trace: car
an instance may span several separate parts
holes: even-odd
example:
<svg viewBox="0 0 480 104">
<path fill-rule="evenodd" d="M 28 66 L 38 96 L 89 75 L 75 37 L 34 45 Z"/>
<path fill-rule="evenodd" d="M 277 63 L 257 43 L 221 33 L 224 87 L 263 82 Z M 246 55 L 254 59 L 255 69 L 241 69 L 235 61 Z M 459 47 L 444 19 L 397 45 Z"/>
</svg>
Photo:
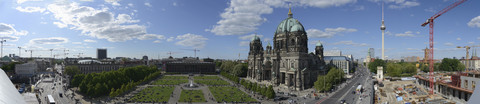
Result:
<svg viewBox="0 0 480 104">
<path fill-rule="evenodd" d="M 342 100 L 341 99 L 340 104 L 344 104 L 346 101 L 347 100 Z"/>
<path fill-rule="evenodd" d="M 63 97 L 62 93 L 59 93 L 59 96 L 62 97 Z"/>
</svg>

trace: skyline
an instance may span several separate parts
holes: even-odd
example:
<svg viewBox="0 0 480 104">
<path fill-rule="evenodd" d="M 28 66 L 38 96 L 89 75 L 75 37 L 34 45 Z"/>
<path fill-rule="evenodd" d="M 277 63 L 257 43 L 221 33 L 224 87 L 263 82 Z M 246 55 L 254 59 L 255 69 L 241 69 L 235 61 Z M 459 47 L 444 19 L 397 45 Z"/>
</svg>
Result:
<svg viewBox="0 0 480 104">
<path fill-rule="evenodd" d="M 272 40 L 275 30 L 280 22 L 287 18 L 288 8 L 291 3 L 293 18 L 297 19 L 303 24 L 309 38 L 309 52 L 313 52 L 316 42 L 320 41 L 324 44 L 325 52 L 339 50 L 344 54 L 353 54 L 355 59 L 364 58 L 367 54 L 368 48 L 374 48 L 377 53 L 381 53 L 381 32 L 379 28 L 381 24 L 381 0 L 359 1 L 355 0 L 335 1 L 302 1 L 286 2 L 282 0 L 265 0 L 199 1 L 185 1 L 181 0 L 159 1 L 84 0 L 64 1 L 20 0 L 16 1 L 0 1 L 0 36 L 7 40 L 4 44 L 3 55 L 18 54 L 18 47 L 36 50 L 48 50 L 46 51 L 33 51 L 33 57 L 50 57 L 50 49 L 58 49 L 53 54 L 63 54 L 63 48 L 69 49 L 70 57 L 79 53 L 86 57 L 96 57 L 96 48 L 108 48 L 108 57 L 114 58 L 122 56 L 140 58 L 145 54 L 152 59 L 168 57 L 167 52 L 180 52 L 173 57 L 194 56 L 194 52 L 183 49 L 198 49 L 202 51 L 196 53 L 200 58 L 237 59 L 240 52 L 241 59 L 247 59 L 248 50 L 248 43 L 255 33 L 262 39 L 264 48 Z M 455 0 L 446 0 L 433 2 L 410 0 L 385 0 L 385 24 L 387 28 L 385 38 L 385 55 L 388 59 L 415 56 L 423 57 L 423 49 L 428 46 L 428 27 L 421 27 L 420 24 L 438 11 L 451 4 Z M 455 46 L 479 45 L 480 35 L 474 35 L 480 32 L 480 16 L 479 7 L 474 4 L 480 4 L 480 1 L 470 0 L 436 19 L 435 30 L 435 59 L 447 57 L 465 57 L 465 50 Z M 22 50 L 21 57 L 29 57 L 29 53 Z M 376 53 L 376 57 L 382 56 Z"/>
</svg>

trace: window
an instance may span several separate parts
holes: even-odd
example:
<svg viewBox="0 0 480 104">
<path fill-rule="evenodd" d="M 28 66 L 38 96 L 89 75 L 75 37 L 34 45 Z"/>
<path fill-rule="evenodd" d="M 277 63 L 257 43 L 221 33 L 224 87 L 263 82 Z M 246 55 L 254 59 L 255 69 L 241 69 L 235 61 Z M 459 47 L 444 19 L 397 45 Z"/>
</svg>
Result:
<svg viewBox="0 0 480 104">
<path fill-rule="evenodd" d="M 472 81 L 472 90 L 475 89 L 476 83 L 477 82 Z"/>
<path fill-rule="evenodd" d="M 468 87 L 468 80 L 465 80 L 465 84 L 464 85 L 467 90 Z"/>
</svg>

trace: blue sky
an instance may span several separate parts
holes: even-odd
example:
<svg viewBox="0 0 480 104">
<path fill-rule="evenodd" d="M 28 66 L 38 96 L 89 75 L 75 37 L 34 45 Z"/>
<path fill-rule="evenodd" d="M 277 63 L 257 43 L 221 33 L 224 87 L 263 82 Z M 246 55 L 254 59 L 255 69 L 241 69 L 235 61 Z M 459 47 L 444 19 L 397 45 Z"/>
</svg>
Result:
<svg viewBox="0 0 480 104">
<path fill-rule="evenodd" d="M 122 56 L 139 58 L 144 55 L 154 58 L 164 58 L 168 56 L 167 52 L 174 52 L 173 57 L 194 56 L 194 52 L 187 49 L 199 49 L 196 55 L 203 58 L 238 59 L 238 53 L 241 59 L 246 59 L 248 52 L 248 43 L 253 35 L 257 33 L 263 41 L 263 46 L 271 42 L 276 28 L 281 21 L 287 18 L 289 3 L 292 7 L 293 17 L 299 20 L 303 25 L 309 37 L 309 51 L 313 51 L 315 42 L 322 41 L 326 52 L 340 50 L 344 54 L 351 54 L 356 58 L 365 58 L 368 48 L 375 48 L 376 57 L 381 57 L 381 32 L 379 28 L 381 23 L 381 0 L 256 0 L 114 0 L 59 0 L 55 1 L 45 0 L 1 0 L 0 5 L 0 36 L 7 40 L 4 44 L 4 54 L 19 54 L 18 47 L 22 47 L 21 57 L 29 57 L 31 53 L 27 53 L 23 50 L 33 50 L 33 57 L 50 57 L 50 49 L 55 49 L 52 53 L 64 58 L 63 49 L 69 50 L 67 57 L 74 57 L 79 54 L 83 57 L 95 57 L 96 48 L 108 48 L 108 57 L 117 57 Z M 420 26 L 424 21 L 438 11 L 456 1 L 453 0 L 385 0 L 385 17 L 386 31 L 385 40 L 386 56 L 397 59 L 408 56 L 418 56 L 423 57 L 423 49 L 428 46 L 428 28 Z M 456 46 L 475 45 L 480 45 L 480 1 L 470 0 L 446 13 L 435 20 L 435 58 L 454 57 L 465 57 L 465 49 L 457 49 Z"/>
</svg>

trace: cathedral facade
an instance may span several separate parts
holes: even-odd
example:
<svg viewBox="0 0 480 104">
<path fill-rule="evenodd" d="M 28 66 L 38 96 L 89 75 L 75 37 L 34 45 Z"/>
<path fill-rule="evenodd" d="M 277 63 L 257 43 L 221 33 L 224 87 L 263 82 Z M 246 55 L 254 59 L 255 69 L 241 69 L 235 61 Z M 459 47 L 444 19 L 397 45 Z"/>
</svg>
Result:
<svg viewBox="0 0 480 104">
<path fill-rule="evenodd" d="M 273 47 L 269 42 L 265 49 L 264 49 L 260 38 L 256 36 L 250 41 L 250 49 L 248 57 L 248 67 L 247 78 L 256 80 L 257 81 L 267 81 L 276 86 L 283 85 L 296 90 L 301 90 L 313 87 L 313 84 L 316 80 L 319 74 L 325 74 L 320 72 L 324 71 L 325 63 L 323 53 L 323 46 L 321 43 L 317 43 L 315 49 L 315 53 L 308 53 L 308 38 L 303 26 L 298 20 L 293 18 L 291 11 L 289 9 L 288 17 L 279 24 L 273 38 Z"/>
</svg>

